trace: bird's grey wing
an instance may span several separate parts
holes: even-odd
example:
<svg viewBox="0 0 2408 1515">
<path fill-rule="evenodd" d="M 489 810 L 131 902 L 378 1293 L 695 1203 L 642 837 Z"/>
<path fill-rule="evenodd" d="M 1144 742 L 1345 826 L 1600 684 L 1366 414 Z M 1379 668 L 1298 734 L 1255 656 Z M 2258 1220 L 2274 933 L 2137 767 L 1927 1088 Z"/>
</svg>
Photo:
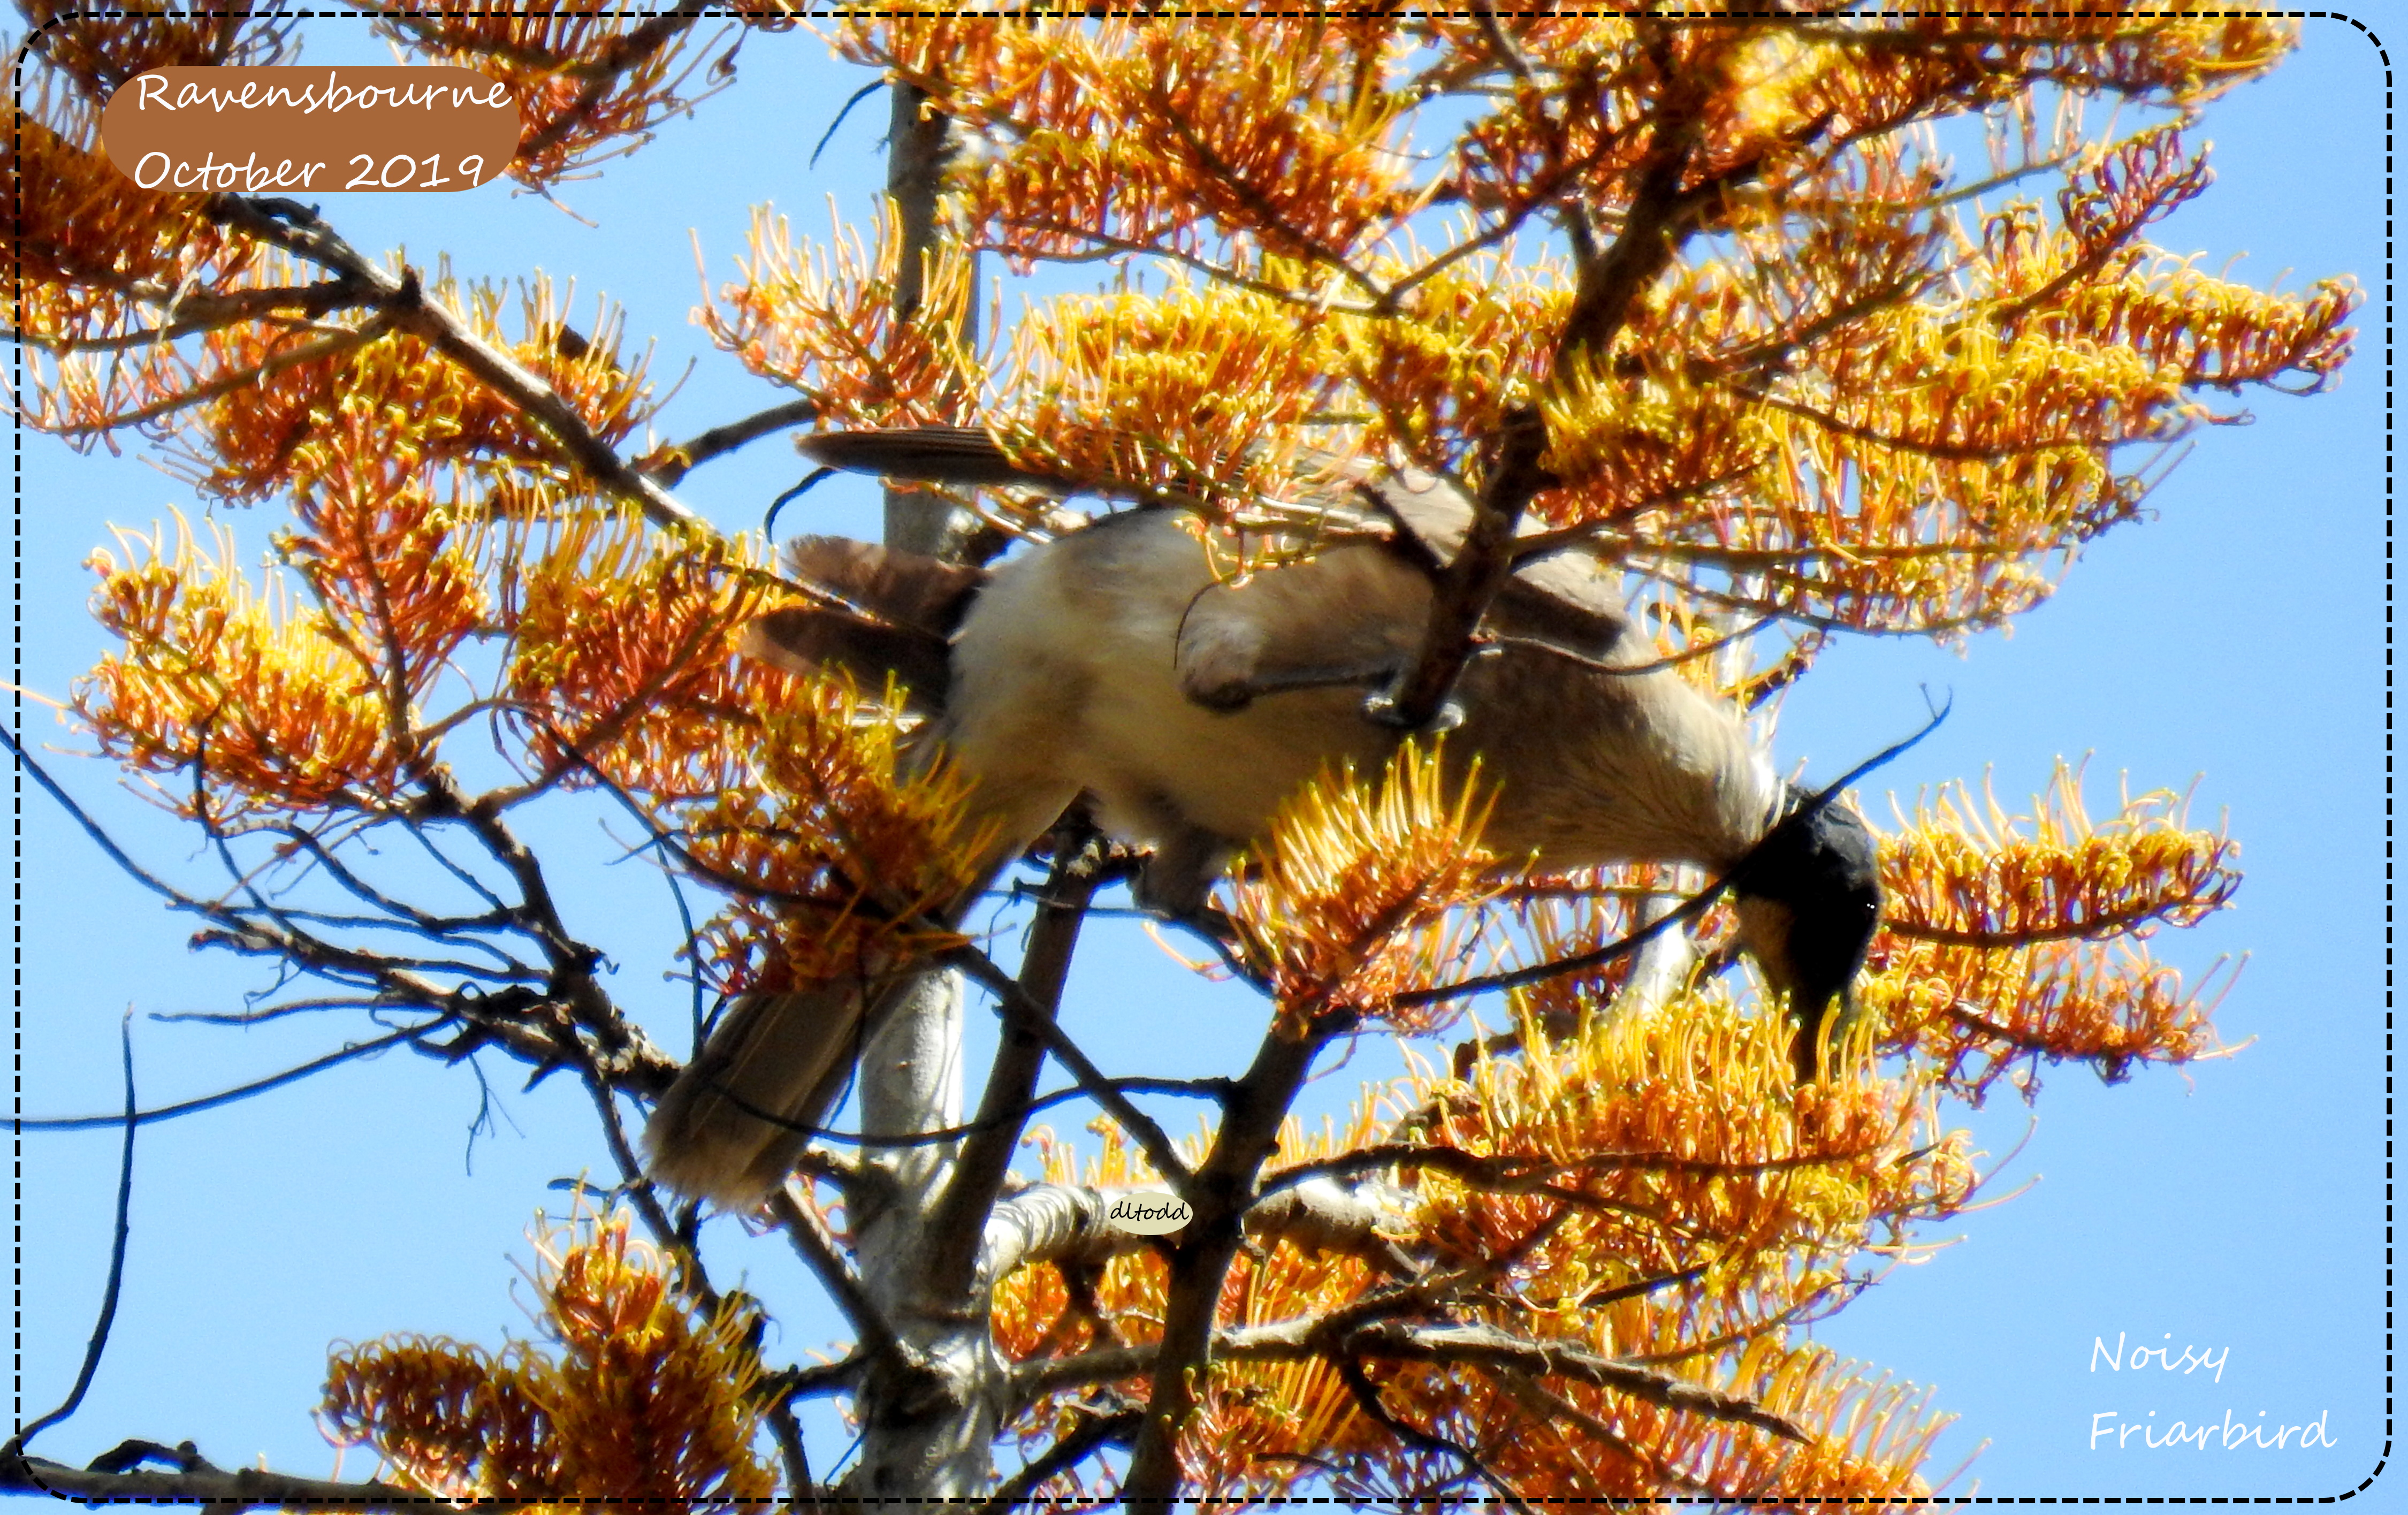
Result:
<svg viewBox="0 0 2408 1515">
<path fill-rule="evenodd" d="M 830 466 L 914 481 L 963 486 L 996 485 L 1120 493 L 1112 482 L 1050 478 L 1015 465 L 991 435 L 980 428 L 927 427 L 819 433 L 799 444 L 806 454 Z M 1559 644 L 1589 657 L 1606 657 L 1624 637 L 1630 621 L 1611 576 L 1579 552 L 1567 550 L 1520 564 L 1500 595 L 1496 611 L 1499 630 Z M 1460 550 L 1474 513 L 1473 506 L 1450 481 L 1418 470 L 1404 468 L 1357 481 L 1355 490 L 1411 546 L 1439 568 L 1452 563 Z M 1337 521 L 1359 525 L 1355 500 L 1334 494 L 1322 501 Z"/>
<path fill-rule="evenodd" d="M 1385 544 L 1356 541 L 1230 583 L 1207 582 L 1188 600 L 1178 628 L 1174 663 L 1181 691 L 1191 701 L 1215 709 L 1240 710 L 1262 695 L 1336 686 L 1373 689 L 1392 679 L 1410 657 L 1427 621 L 1430 593 L 1428 576 Z"/>
<path fill-rule="evenodd" d="M 1611 574 L 1585 553 L 1570 550 L 1526 560 L 1516 567 L 1491 613 L 1497 630 L 1550 642 L 1596 659 L 1608 656 L 1628 632 L 1632 623 Z M 1404 537 L 1426 556 L 1435 570 L 1449 566 L 1462 550 L 1476 510 L 1472 503 L 1449 480 L 1417 470 L 1405 468 L 1359 484 L 1360 492 L 1397 524 Z"/>
</svg>

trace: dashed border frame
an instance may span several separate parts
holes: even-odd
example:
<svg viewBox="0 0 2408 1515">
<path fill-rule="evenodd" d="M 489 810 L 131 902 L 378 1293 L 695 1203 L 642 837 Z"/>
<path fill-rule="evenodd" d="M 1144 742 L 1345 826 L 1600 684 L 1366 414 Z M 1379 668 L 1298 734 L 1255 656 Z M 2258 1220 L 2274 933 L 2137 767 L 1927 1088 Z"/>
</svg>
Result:
<svg viewBox="0 0 2408 1515">
<path fill-rule="evenodd" d="M 2353 27 L 2374 48 L 2384 71 L 2382 334 L 2384 562 L 2384 746 L 2385 869 L 2384 1448 L 2372 1469 L 2353 1488 L 2329 1495 L 1967 1495 L 1933 1501 L 1934 1505 L 2091 1505 L 2207 1506 L 2335 1504 L 2364 1494 L 2389 1465 L 2394 1422 L 2394 1019 L 2392 644 L 2394 456 L 2395 78 L 2388 50 L 2370 23 L 2337 10 L 2264 9 L 2119 11 L 2026 8 L 1975 9 L 1941 7 L 1809 14 L 1798 20 L 2053 19 L 2332 20 Z M 11 903 L 11 1423 L 22 1424 L 24 1411 L 23 1131 L 24 1049 L 24 770 L 9 765 Z M 24 619 L 23 491 L 24 428 L 21 417 L 12 417 L 8 719 L 13 731 L 24 730 L 24 692 L 22 686 Z M 1350 15 L 1465 16 L 1470 13 L 1442 5 L 1355 11 L 1337 5 L 1309 8 L 1175 8 L 1145 12 L 1148 20 L 1342 19 Z M 1524 1495 L 1536 1508 L 1586 1508 L 1668 1504 L 1752 1508 L 1801 1502 L 1667 1494 L 1651 1499 Z M 205 8 L 152 14 L 99 7 L 59 17 L 27 35 L 72 21 L 101 19 L 187 20 L 232 14 Z M 733 7 L 704 13 L 734 19 L 797 19 L 888 14 L 872 6 L 759 12 Z M 1099 13 L 1088 6 L 910 13 L 1007 21 Z M 1761 11 L 1651 7 L 1640 16 L 1670 21 L 1772 20 Z M 526 1501 L 452 1500 L 427 1495 L 380 1501 L 438 1508 L 517 1508 Z M 301 7 L 278 13 L 291 20 L 378 20 L 383 13 Z M 547 1502 L 582 1506 L 685 1503 L 652 1497 L 558 1496 Z M 880 1498 L 880 1507 L 980 1505 L 983 1500 L 954 1495 Z M 1336 1496 L 1294 1495 L 1265 1502 L 1265 1508 L 1351 1506 Z M 1633 12 L 1551 10 L 1521 15 L 1628 20 Z M 12 345 L 11 381 L 15 393 L 24 393 L 24 347 Z M 8 204 L 21 205 L 22 152 L 12 152 Z M 666 11 L 623 9 L 592 12 L 598 19 L 653 19 Z M 22 245 L 9 271 L 12 297 L 22 309 Z M 116 1505 L 182 1504 L 190 1501 L 130 1497 L 89 1502 Z M 1891 1503 L 1862 1496 L 1835 1496 L 1812 1503 L 1833 1506 Z M 10 81 L 12 100 L 21 103 L 25 62 L 22 59 Z M 311 1501 L 312 1508 L 346 1508 L 341 1501 Z M 513 16 L 530 7 L 504 7 Z"/>
</svg>

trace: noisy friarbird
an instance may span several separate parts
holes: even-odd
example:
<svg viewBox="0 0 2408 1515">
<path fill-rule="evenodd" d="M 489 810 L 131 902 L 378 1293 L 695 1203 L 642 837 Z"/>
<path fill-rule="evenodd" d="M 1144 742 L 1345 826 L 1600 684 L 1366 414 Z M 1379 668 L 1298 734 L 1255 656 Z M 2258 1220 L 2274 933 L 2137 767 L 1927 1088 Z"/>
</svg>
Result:
<svg viewBox="0 0 2408 1515">
<path fill-rule="evenodd" d="M 1345 765 L 1377 772 L 1401 734 L 1367 714 L 1366 692 L 1385 687 L 1416 654 L 1429 622 L 1436 576 L 1460 547 L 1474 507 L 1452 482 L 1399 470 L 1355 481 L 1310 556 L 1233 578 L 1240 542 L 1173 508 L 1127 509 L 1039 545 L 989 572 L 832 537 L 803 538 L 790 552 L 792 573 L 818 592 L 818 603 L 771 611 L 747 632 L 747 651 L 786 667 L 845 666 L 873 689 L 894 676 L 925 717 L 910 762 L 949 753 L 968 780 L 971 826 L 994 822 L 981 883 L 1019 855 L 1082 795 L 1110 836 L 1154 850 L 1139 897 L 1159 909 L 1194 909 L 1232 854 L 1264 836 L 1280 807 L 1315 776 Z M 1576 548 L 1522 562 L 1481 624 L 1483 646 L 1453 689 L 1445 758 L 1459 773 L 1474 759 L 1496 795 L 1484 839 L 1498 855 L 1555 870 L 1636 860 L 1694 864 L 1731 879 L 1742 946 L 1797 1018 L 1793 1063 L 1801 1082 L 1817 1077 L 1826 1024 L 1850 999 L 1881 907 L 1872 839 L 1855 812 L 1781 782 L 1733 706 L 1686 682 L 1631 621 L 1609 568 Z M 867 1028 L 912 969 L 899 962 L 888 975 L 740 998 L 660 1104 L 645 1136 L 653 1175 L 681 1192 L 748 1208 L 779 1184 L 847 1081 Z M 822 435 L 805 450 L 839 465 L 929 482 L 1072 486 L 1018 472 L 983 432 L 925 430 Z"/>
</svg>

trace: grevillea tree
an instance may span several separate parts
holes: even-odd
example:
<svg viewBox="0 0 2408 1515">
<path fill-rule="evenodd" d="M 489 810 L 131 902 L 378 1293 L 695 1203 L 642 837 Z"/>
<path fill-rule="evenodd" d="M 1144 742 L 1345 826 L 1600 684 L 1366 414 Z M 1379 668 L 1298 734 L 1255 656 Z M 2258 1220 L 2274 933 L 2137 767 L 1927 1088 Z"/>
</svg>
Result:
<svg viewBox="0 0 2408 1515">
<path fill-rule="evenodd" d="M 496 1352 L 401 1336 L 338 1351 L 322 1414 L 381 1461 L 380 1482 L 322 1484 L 143 1444 L 77 1470 L 8 1448 L 10 1486 L 239 1500 L 646 1497 L 682 1507 L 903 1496 L 1252 1503 L 1297 1490 L 1398 1505 L 1670 1494 L 1914 1502 L 1940 1419 L 1915 1390 L 1841 1361 L 1800 1333 L 1969 1205 L 1981 1176 L 1949 1109 L 2069 1062 L 2113 1079 L 2215 1052 L 2206 997 L 2150 948 L 2229 900 L 2235 847 L 2156 793 L 2094 819 L 2070 773 L 2021 816 L 1962 785 L 1905 808 L 1881 842 L 1886 909 L 1835 1077 L 1796 1084 L 1779 1011 L 1733 955 L 1720 906 L 1623 944 L 1710 880 L 1669 865 L 1541 876 L 1481 845 L 1482 793 L 1450 791 L 1417 741 L 1380 773 L 1329 774 L 1218 889 L 1226 932 L 1197 950 L 1261 1048 L 1247 1068 L 1096 1067 L 1053 1014 L 1091 901 L 1131 860 L 1070 819 L 1039 852 L 1024 950 L 931 919 L 972 869 L 954 773 L 897 770 L 910 720 L 896 691 L 774 670 L 738 651 L 748 621 L 798 595 L 760 535 L 717 530 L 675 497 L 692 469 L 786 428 L 982 427 L 1014 465 L 987 487 L 896 489 L 893 533 L 968 557 L 1072 529 L 1097 498 L 1294 529 L 1348 470 L 1412 467 L 1456 479 L 1479 507 L 1431 691 L 1463 662 L 1516 535 L 1612 563 L 1668 660 L 1762 726 L 1834 636 L 1964 636 L 2038 606 L 2090 539 L 2136 521 L 2155 457 L 2253 386 L 2321 387 L 2348 351 L 2349 282 L 2269 293 L 2153 247 L 2147 230 L 2209 184 L 2196 112 L 2285 53 L 2284 22 L 2164 13 L 1678 20 L 1495 8 L 1212 20 L 982 18 L 930 7 L 816 23 L 892 100 L 889 209 L 815 241 L 764 208 L 747 263 L 701 318 L 766 407 L 679 445 L 647 436 L 661 397 L 615 318 L 579 332 L 541 279 L 507 293 L 346 241 L 337 208 L 136 189 L 99 155 L 97 111 L 112 87 L 152 65 L 288 58 L 290 29 L 269 17 L 91 19 L 31 0 L 9 150 L 23 421 L 79 445 L 149 448 L 203 500 L 278 508 L 274 566 L 251 570 L 222 528 L 122 534 L 93 554 L 93 609 L 117 644 L 65 696 L 78 729 L 204 843 L 179 875 L 117 854 L 219 950 L 258 958 L 280 987 L 244 1013 L 366 1016 L 439 1065 L 502 1056 L 581 1082 L 622 1168 L 607 1208 L 549 1240 L 537 1276 L 551 1342 Z M 756 1223 L 805 1259 L 854 1333 L 823 1364 L 765 1362 L 761 1300 L 714 1286 L 694 1247 L 704 1215 L 647 1183 L 628 1129 L 732 995 L 819 980 L 870 954 L 941 968 L 864 1065 L 857 1142 L 816 1145 Z M 480 68 L 519 90 L 526 188 L 628 151 L 707 81 L 704 14 L 528 13 L 372 5 L 408 55 Z M 679 965 L 696 984 L 695 1025 L 637 1024 L 599 975 L 613 924 L 564 910 L 523 822 L 575 791 L 606 794 L 695 903 Z M 1302 1074 L 1360 1038 L 1403 1038 L 1414 1069 L 1317 1131 L 1291 1117 Z M 963 997 L 993 1004 L 1005 1031 L 975 1110 L 930 1071 L 959 1048 Z M 852 1472 L 824 1487 L 794 1411 L 807 1395 L 843 1395 L 863 1436 Z M 1107 1224 L 1108 1201 L 1133 1187 L 1177 1191 L 1196 1218 L 1158 1238 Z M 1096 264 L 1092 292 L 1041 294 L 1007 322 L 985 276 Z M 1033 1125 L 1047 1064 L 1102 1113 L 1088 1147 Z M 1140 1097 L 1169 1092 L 1207 1112 L 1182 1140 Z"/>
</svg>

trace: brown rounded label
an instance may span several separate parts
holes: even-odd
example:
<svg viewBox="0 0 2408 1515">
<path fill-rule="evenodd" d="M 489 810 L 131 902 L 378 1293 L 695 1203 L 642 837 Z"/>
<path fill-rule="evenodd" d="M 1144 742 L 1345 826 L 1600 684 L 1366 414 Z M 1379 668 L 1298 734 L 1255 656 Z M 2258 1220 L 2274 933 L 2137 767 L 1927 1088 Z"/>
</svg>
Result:
<svg viewBox="0 0 2408 1515">
<path fill-rule="evenodd" d="M 104 145 L 113 166 L 145 189 L 292 195 L 363 191 L 436 193 L 471 189 L 501 175 L 516 153 L 521 120 L 509 86 L 471 70 L 453 66 L 178 66 L 150 70 L 114 92 L 102 117 Z"/>
</svg>

